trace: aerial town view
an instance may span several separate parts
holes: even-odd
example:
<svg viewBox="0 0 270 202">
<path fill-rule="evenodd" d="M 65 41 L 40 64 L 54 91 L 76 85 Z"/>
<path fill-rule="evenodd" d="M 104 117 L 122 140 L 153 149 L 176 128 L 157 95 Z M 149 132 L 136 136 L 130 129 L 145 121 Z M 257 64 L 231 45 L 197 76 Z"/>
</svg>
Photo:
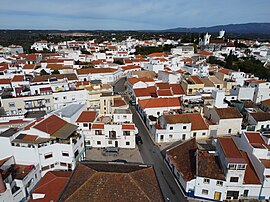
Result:
<svg viewBox="0 0 270 202">
<path fill-rule="evenodd" d="M 0 8 L 0 202 L 204 202 L 213 201 L 236 202 L 266 202 L 270 200 L 270 0 L 250 1 L 216 1 L 212 0 L 198 1 L 173 0 L 163 1 L 152 0 L 148 1 L 133 0 L 127 1 L 50 0 L 46 1 L 28 0 L 2 1 Z"/>
</svg>

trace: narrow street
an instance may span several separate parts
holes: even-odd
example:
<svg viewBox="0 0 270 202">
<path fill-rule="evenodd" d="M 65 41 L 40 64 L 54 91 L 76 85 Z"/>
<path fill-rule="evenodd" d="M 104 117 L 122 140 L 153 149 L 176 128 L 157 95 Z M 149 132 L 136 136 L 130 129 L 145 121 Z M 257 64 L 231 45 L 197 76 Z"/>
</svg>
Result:
<svg viewBox="0 0 270 202">
<path fill-rule="evenodd" d="M 145 164 L 153 165 L 155 171 L 162 191 L 165 201 L 182 202 L 187 201 L 186 197 L 183 194 L 176 182 L 172 174 L 165 163 L 162 155 L 160 151 L 159 147 L 154 144 L 146 127 L 136 109 L 134 106 L 129 106 L 133 114 L 133 120 L 137 127 L 139 131 L 139 133 L 143 140 L 143 144 L 138 146 L 143 160 Z M 125 89 L 125 79 L 123 78 L 116 83 L 114 88 L 115 92 L 123 92 Z M 128 101 L 128 96 L 125 96 L 126 101 Z"/>
</svg>

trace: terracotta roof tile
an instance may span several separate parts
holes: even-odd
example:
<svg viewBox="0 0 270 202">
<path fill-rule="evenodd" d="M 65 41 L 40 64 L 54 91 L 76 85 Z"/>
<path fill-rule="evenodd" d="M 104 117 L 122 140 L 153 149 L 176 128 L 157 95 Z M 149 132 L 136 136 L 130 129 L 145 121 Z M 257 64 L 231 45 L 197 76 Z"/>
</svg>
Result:
<svg viewBox="0 0 270 202">
<path fill-rule="evenodd" d="M 215 110 L 219 116 L 221 120 L 222 119 L 231 119 L 242 118 L 242 116 L 238 110 L 238 109 L 233 107 L 230 107 L 226 108 L 215 108 Z"/>
<path fill-rule="evenodd" d="M 92 129 L 104 129 L 104 123 L 95 123 L 93 124 L 92 125 Z"/>
<path fill-rule="evenodd" d="M 57 131 L 64 126 L 67 122 L 64 120 L 55 115 L 51 115 L 51 116 L 43 120 L 34 126 L 33 127 L 46 133 L 51 134 L 55 133 Z"/>
<path fill-rule="evenodd" d="M 166 151 L 167 154 L 170 160 L 174 165 L 175 167 L 179 172 L 182 177 L 187 181 L 188 181 L 195 178 L 196 170 L 196 159 L 195 155 L 197 150 L 197 145 L 196 140 L 197 139 L 193 138 L 192 139 L 185 141 L 182 143 Z"/>
<path fill-rule="evenodd" d="M 80 75 L 87 74 L 101 74 L 108 73 L 112 73 L 117 71 L 117 69 L 111 68 L 87 68 L 85 69 L 81 69 L 75 70 L 78 72 L 76 73 Z"/>
<path fill-rule="evenodd" d="M 122 129 L 125 130 L 135 130 L 135 125 L 133 124 L 122 124 Z"/>
<path fill-rule="evenodd" d="M 175 114 L 163 115 L 166 122 L 167 123 L 171 124 L 182 123 L 191 123 L 191 130 L 208 130 L 208 127 L 203 118 L 201 114 L 191 113 L 188 113 L 184 114 Z"/>
<path fill-rule="evenodd" d="M 180 99 L 178 98 L 149 98 L 151 99 L 139 100 L 139 104 L 143 109 L 148 108 L 152 108 L 169 107 L 181 107 Z"/>
<path fill-rule="evenodd" d="M 225 175 L 222 170 L 222 167 L 220 162 L 219 157 L 212 153 L 210 153 L 207 151 L 198 151 L 198 176 L 203 177 L 214 179 L 225 180 Z"/>
<path fill-rule="evenodd" d="M 224 154 L 227 159 L 228 162 L 231 163 L 241 163 L 245 164 L 246 163 L 239 150 L 232 138 L 233 137 L 221 137 L 217 139 L 219 143 L 220 144 Z"/>
<path fill-rule="evenodd" d="M 163 199 L 158 182 L 155 175 L 154 169 L 150 166 L 139 167 L 139 165 L 119 164 L 96 163 L 87 162 L 83 163 L 79 163 L 61 197 L 59 202 L 66 201 L 64 202 L 75 201 L 135 201 L 163 201 Z M 144 185 L 147 181 L 147 186 Z"/>
<path fill-rule="evenodd" d="M 36 202 L 53 201 L 57 201 L 57 200 L 60 196 L 64 188 L 68 181 L 71 174 L 71 172 L 69 171 L 48 171 L 43 177 L 35 188 L 32 194 L 45 194 L 44 198 L 36 199 L 35 200 L 31 199 L 30 198 L 29 202 Z"/>
<path fill-rule="evenodd" d="M 94 111 L 83 111 L 80 115 L 76 122 L 80 122 L 89 123 L 94 121 L 96 117 L 97 113 Z"/>
<path fill-rule="evenodd" d="M 244 184 L 261 184 L 257 174 L 248 156 L 246 152 L 241 151 L 241 153 L 247 164 L 244 177 Z"/>
</svg>

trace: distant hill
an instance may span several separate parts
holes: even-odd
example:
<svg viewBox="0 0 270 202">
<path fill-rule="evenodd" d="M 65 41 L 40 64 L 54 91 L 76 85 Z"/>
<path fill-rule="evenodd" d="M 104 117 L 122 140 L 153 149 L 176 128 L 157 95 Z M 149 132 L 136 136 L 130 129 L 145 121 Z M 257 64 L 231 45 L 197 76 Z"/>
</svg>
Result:
<svg viewBox="0 0 270 202">
<path fill-rule="evenodd" d="M 201 33 L 205 32 L 214 33 L 221 31 L 219 30 L 224 30 L 228 33 L 248 34 L 252 34 L 250 33 L 257 34 L 270 34 L 270 23 L 246 23 L 244 24 L 236 24 L 220 25 L 208 27 L 188 28 L 180 28 L 182 27 L 177 28 L 162 30 L 164 32 L 182 32 L 197 33 Z"/>
</svg>

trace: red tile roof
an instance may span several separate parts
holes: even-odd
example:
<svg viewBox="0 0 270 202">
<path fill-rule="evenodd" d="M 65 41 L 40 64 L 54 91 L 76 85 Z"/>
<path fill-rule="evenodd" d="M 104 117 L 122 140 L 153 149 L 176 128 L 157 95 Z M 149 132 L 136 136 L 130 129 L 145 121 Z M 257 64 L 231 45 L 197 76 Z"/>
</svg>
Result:
<svg viewBox="0 0 270 202">
<path fill-rule="evenodd" d="M 185 93 L 181 85 L 179 84 L 170 84 L 172 90 L 174 95 L 184 95 Z"/>
<path fill-rule="evenodd" d="M 241 153 L 247 164 L 244 177 L 244 184 L 261 184 L 257 174 L 248 156 L 246 152 L 242 151 L 241 152 Z"/>
<path fill-rule="evenodd" d="M 198 54 L 206 56 L 210 56 L 214 54 L 213 53 L 208 51 L 201 51 L 196 54 Z"/>
<path fill-rule="evenodd" d="M 169 107 L 181 107 L 180 99 L 178 98 L 149 98 L 151 99 L 139 100 L 139 105 L 144 109 L 148 108 L 152 108 Z"/>
<path fill-rule="evenodd" d="M 198 151 L 198 176 L 203 177 L 214 179 L 225 180 L 225 175 L 223 172 L 221 164 L 218 155 L 217 157 L 214 153 L 210 153 L 207 151 Z"/>
<path fill-rule="evenodd" d="M 35 69 L 36 67 L 36 65 L 34 64 L 25 64 L 23 67 L 23 69 Z"/>
<path fill-rule="evenodd" d="M 241 163 L 245 164 L 246 163 L 239 150 L 232 138 L 233 137 L 221 137 L 217 139 L 219 140 L 218 141 L 221 146 L 221 147 L 226 158 L 229 163 Z"/>
<path fill-rule="evenodd" d="M 58 198 L 61 194 L 68 181 L 70 176 L 71 176 L 71 172 L 69 171 L 48 171 L 43 177 L 35 188 L 33 192 L 33 194 L 45 194 L 44 198 L 36 199 L 35 200 L 31 199 L 28 201 L 31 202 L 57 201 Z"/>
<path fill-rule="evenodd" d="M 55 115 L 51 115 L 51 116 L 43 120 L 34 126 L 34 128 L 35 128 L 49 134 L 53 134 L 54 133 L 64 126 L 67 122 L 64 120 Z"/>
<path fill-rule="evenodd" d="M 170 84 L 167 82 L 162 82 L 160 83 L 156 83 L 157 88 L 160 89 L 170 89 Z"/>
<path fill-rule="evenodd" d="M 28 54 L 25 59 L 25 60 L 30 61 L 36 61 L 38 56 L 35 54 Z"/>
<path fill-rule="evenodd" d="M 92 125 L 92 129 L 104 129 L 104 123 L 95 123 L 93 124 Z"/>
<path fill-rule="evenodd" d="M 193 113 L 187 113 L 185 114 L 174 114 L 164 115 L 164 120 L 165 118 L 166 123 L 172 124 L 181 123 L 191 123 L 191 130 L 208 130 L 208 127 L 203 118 L 201 114 Z"/>
<path fill-rule="evenodd" d="M 133 124 L 122 124 L 122 130 L 135 130 L 135 125 Z"/>
<path fill-rule="evenodd" d="M 215 108 L 215 110 L 220 118 L 221 119 L 231 119 L 242 118 L 242 116 L 240 112 L 239 112 L 237 108 L 231 107 L 227 107 L 229 108 Z"/>
<path fill-rule="evenodd" d="M 11 84 L 11 79 L 0 79 L 0 84 Z"/>
<path fill-rule="evenodd" d="M 152 53 L 147 56 L 149 57 L 167 57 L 167 54 L 166 54 L 162 52 L 155 52 L 157 53 Z"/>
<path fill-rule="evenodd" d="M 149 86 L 151 87 L 144 88 L 140 88 L 134 89 L 135 96 L 138 97 L 144 97 L 151 96 L 151 94 L 156 93 L 156 87 L 154 86 Z"/>
<path fill-rule="evenodd" d="M 94 111 L 83 111 L 80 115 L 76 122 L 79 122 L 90 123 L 94 121 L 96 117 L 97 113 Z"/>
<path fill-rule="evenodd" d="M 12 82 L 17 82 L 24 81 L 24 75 L 14 75 L 14 76 L 11 81 Z"/>
<path fill-rule="evenodd" d="M 40 92 L 52 91 L 52 88 L 50 87 L 43 87 L 45 88 L 40 88 Z"/>
<path fill-rule="evenodd" d="M 141 67 L 136 65 L 126 65 L 128 66 L 124 66 L 120 67 L 125 71 L 128 70 L 137 69 L 141 69 Z"/>
<path fill-rule="evenodd" d="M 173 96 L 172 91 L 169 89 L 160 89 L 162 90 L 157 90 L 157 95 L 160 96 Z"/>
<path fill-rule="evenodd" d="M 150 166 L 144 166 L 125 164 L 90 163 L 79 163 L 61 197 L 59 201 L 61 202 L 66 201 L 121 201 L 128 201 L 132 202 L 143 201 L 151 201 L 160 202 L 164 200 L 153 168 Z"/>
<path fill-rule="evenodd" d="M 196 84 L 204 84 L 200 79 L 198 76 L 190 76 L 190 77 L 194 82 Z"/>
<path fill-rule="evenodd" d="M 85 69 L 81 69 L 75 70 L 78 72 L 76 73 L 80 75 L 87 74 L 101 74 L 108 73 L 112 73 L 117 71 L 117 69 L 111 68 L 87 68 Z"/>
<path fill-rule="evenodd" d="M 182 143 L 166 151 L 167 154 L 170 160 L 183 178 L 187 181 L 194 179 L 196 174 L 196 159 L 195 155 L 197 150 L 197 145 L 196 140 L 197 139 L 193 138 L 192 139 L 185 141 Z"/>
<path fill-rule="evenodd" d="M 124 99 L 123 100 L 121 96 L 120 98 L 114 98 L 112 107 L 119 107 L 127 105 L 127 104 Z"/>
<path fill-rule="evenodd" d="M 131 77 L 133 78 L 128 78 L 128 82 L 132 84 L 133 85 L 138 82 L 140 81 L 145 82 L 154 82 L 154 80 L 150 78 L 144 77 L 139 78 Z"/>
<path fill-rule="evenodd" d="M 223 68 L 218 71 L 218 72 L 228 75 L 232 72 L 232 70 L 224 68 Z"/>
</svg>

